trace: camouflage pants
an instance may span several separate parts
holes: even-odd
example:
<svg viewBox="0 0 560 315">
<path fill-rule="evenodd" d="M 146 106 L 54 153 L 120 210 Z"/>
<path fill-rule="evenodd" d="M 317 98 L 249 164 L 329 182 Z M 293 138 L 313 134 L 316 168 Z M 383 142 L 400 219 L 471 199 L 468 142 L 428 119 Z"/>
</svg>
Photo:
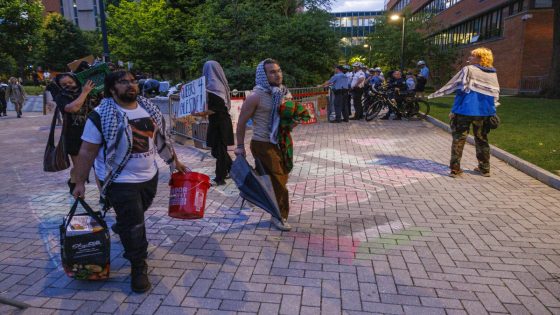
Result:
<svg viewBox="0 0 560 315">
<path fill-rule="evenodd" d="M 461 170 L 460 165 L 463 149 L 472 123 L 473 129 L 473 135 L 475 139 L 476 155 L 478 162 L 478 166 L 482 173 L 490 172 L 490 165 L 489 161 L 490 157 L 490 149 L 487 136 L 490 130 L 484 126 L 484 124 L 486 117 L 457 115 L 450 122 L 453 140 L 451 150 L 450 169 L 456 171 Z"/>
</svg>

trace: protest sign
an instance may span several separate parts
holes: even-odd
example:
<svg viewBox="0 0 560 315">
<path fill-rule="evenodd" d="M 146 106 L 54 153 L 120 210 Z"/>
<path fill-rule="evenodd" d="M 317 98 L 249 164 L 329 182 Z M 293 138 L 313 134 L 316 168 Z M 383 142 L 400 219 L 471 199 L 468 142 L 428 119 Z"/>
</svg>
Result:
<svg viewBox="0 0 560 315">
<path fill-rule="evenodd" d="M 180 93 L 180 97 L 179 106 L 175 107 L 175 117 L 179 118 L 199 112 L 202 112 L 206 110 L 206 96 L 205 77 L 201 77 L 197 79 L 189 82 L 182 86 Z"/>
<path fill-rule="evenodd" d="M 310 119 L 307 121 L 302 121 L 301 124 L 304 125 L 313 124 L 317 123 L 317 117 L 315 109 L 315 102 L 310 101 L 312 102 L 306 102 L 302 103 L 302 106 L 307 109 L 310 115 Z"/>
</svg>

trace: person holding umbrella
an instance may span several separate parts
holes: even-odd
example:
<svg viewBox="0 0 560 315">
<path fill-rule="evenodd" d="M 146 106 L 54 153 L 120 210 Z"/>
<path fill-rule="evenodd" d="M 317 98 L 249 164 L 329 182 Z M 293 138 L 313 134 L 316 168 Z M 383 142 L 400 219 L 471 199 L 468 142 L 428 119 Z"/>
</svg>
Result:
<svg viewBox="0 0 560 315">
<path fill-rule="evenodd" d="M 225 180 L 231 168 L 232 160 L 227 151 L 227 145 L 234 145 L 234 138 L 231 118 L 229 114 L 229 110 L 231 106 L 230 91 L 227 79 L 221 66 L 218 62 L 211 60 L 205 63 L 203 67 L 203 74 L 206 80 L 207 99 L 208 109 L 207 113 L 209 122 L 207 136 L 207 144 L 211 149 L 211 154 L 216 160 L 215 178 L 213 180 L 213 186 L 226 185 Z"/>
<path fill-rule="evenodd" d="M 272 215 L 271 221 L 280 231 L 288 231 L 292 228 L 287 222 L 289 211 L 289 193 L 286 186 L 289 174 L 288 166 L 284 161 L 284 156 L 279 144 L 279 132 L 281 119 L 280 114 L 280 107 L 284 100 L 292 97 L 289 91 L 282 83 L 283 78 L 282 71 L 278 62 L 272 59 L 265 59 L 258 64 L 256 72 L 256 84 L 251 95 L 245 101 L 242 106 L 238 122 L 236 135 L 237 139 L 237 147 L 234 151 L 236 155 L 245 157 L 246 153 L 245 146 L 245 134 L 247 121 L 252 117 L 253 123 L 253 134 L 250 146 L 253 157 L 258 160 L 264 172 L 270 177 L 281 216 L 281 220 Z"/>
</svg>

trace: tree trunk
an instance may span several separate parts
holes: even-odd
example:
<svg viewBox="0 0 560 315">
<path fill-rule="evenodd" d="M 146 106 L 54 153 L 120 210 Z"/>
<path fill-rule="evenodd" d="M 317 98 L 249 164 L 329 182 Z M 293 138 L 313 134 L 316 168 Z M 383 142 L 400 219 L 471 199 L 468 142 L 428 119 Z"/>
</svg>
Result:
<svg viewBox="0 0 560 315">
<path fill-rule="evenodd" d="M 555 98 L 560 98 L 560 1 L 553 1 L 553 8 L 554 12 L 553 23 L 553 45 L 552 66 L 547 94 L 548 97 Z"/>
</svg>

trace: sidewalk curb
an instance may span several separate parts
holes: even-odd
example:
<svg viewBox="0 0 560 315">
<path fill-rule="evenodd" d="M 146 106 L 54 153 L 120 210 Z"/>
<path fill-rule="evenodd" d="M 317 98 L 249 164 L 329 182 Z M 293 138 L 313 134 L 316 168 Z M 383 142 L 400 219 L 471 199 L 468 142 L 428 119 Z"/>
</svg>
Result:
<svg viewBox="0 0 560 315">
<path fill-rule="evenodd" d="M 497 158 L 505 162 L 524 173 L 556 189 L 560 190 L 560 177 L 552 173 L 533 164 L 507 152 L 490 144 L 491 154 Z M 451 130 L 449 125 L 433 117 L 428 115 L 425 120 L 451 134 Z M 469 135 L 467 139 L 467 142 L 473 145 L 475 144 L 473 136 Z"/>
</svg>

